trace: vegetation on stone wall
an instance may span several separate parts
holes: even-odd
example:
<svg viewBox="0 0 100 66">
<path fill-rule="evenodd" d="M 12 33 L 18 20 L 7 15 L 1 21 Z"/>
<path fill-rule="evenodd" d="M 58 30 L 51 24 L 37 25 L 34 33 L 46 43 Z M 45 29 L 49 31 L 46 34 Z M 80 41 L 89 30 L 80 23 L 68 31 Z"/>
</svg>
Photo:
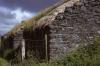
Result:
<svg viewBox="0 0 100 66">
<path fill-rule="evenodd" d="M 59 62 L 59 63 L 64 64 L 66 66 L 100 66 L 100 37 L 98 38 L 96 38 L 94 42 L 92 44 L 88 44 L 88 45 L 83 47 L 79 47 L 77 50 L 73 51 L 66 55 L 64 59 Z M 61 62 L 62 62 L 63 63 L 61 63 Z"/>
<path fill-rule="evenodd" d="M 58 61 L 48 62 L 44 62 L 42 63 L 36 61 L 38 60 L 34 60 L 30 59 L 24 61 L 20 63 L 14 64 L 13 62 L 12 66 L 100 66 L 100 37 L 97 37 L 92 44 L 88 44 L 87 46 L 81 46 L 75 50 L 72 51 L 65 55 L 66 56 L 62 59 L 56 60 Z M 8 63 L 2 59 L 0 59 L 0 63 L 3 63 L 0 66 L 4 66 L 3 65 L 4 64 L 6 63 L 4 62 Z M 8 66 L 8 65 L 4 65 L 7 66 Z"/>
</svg>

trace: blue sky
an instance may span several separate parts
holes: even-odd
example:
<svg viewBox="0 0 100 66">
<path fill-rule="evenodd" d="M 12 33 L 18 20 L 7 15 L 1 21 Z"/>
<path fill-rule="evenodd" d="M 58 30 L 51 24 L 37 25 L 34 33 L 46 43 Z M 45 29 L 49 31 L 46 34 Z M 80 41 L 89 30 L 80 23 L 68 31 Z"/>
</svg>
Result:
<svg viewBox="0 0 100 66">
<path fill-rule="evenodd" d="M 37 14 L 37 12 L 38 12 L 49 6 L 50 6 L 60 0 L 0 0 L 0 35 L 2 35 L 6 33 L 12 29 L 15 25 L 19 23 L 23 20 L 24 20 L 28 19 Z"/>
</svg>

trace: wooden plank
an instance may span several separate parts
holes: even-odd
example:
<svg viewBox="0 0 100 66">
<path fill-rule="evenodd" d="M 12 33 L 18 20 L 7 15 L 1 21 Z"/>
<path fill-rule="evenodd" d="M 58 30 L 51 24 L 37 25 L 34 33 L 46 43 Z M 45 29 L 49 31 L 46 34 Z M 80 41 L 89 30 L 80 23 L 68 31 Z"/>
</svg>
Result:
<svg viewBox="0 0 100 66">
<path fill-rule="evenodd" d="M 22 62 L 25 58 L 25 40 L 23 38 L 22 42 L 22 46 L 21 48 L 22 54 Z"/>
<path fill-rule="evenodd" d="M 45 46 L 46 50 L 45 48 L 46 54 L 46 58 L 45 56 L 47 62 L 48 60 L 48 42 L 47 44 L 48 41 L 47 34 L 45 34 Z"/>
</svg>

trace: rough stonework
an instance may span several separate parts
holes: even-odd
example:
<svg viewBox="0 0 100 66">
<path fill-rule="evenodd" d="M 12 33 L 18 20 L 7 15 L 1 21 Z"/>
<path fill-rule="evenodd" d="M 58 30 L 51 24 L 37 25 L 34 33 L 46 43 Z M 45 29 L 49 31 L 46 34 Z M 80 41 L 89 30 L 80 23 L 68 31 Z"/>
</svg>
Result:
<svg viewBox="0 0 100 66">
<path fill-rule="evenodd" d="M 10 42 L 12 42 L 15 49 L 19 47 L 20 46 L 23 39 L 25 39 L 26 47 L 26 54 L 28 51 L 29 50 L 34 50 L 35 54 L 32 55 L 41 56 L 38 58 L 40 58 L 44 59 L 46 55 L 48 55 L 48 59 L 56 59 L 61 58 L 69 51 L 73 49 L 78 47 L 81 43 L 82 44 L 88 45 L 86 44 L 91 43 L 95 36 L 100 36 L 100 0 L 71 0 L 67 2 L 58 7 L 51 12 L 46 16 L 42 17 L 41 19 L 36 22 L 38 23 L 34 25 L 32 30 L 30 31 L 28 31 L 24 29 L 20 30 L 13 36 L 13 40 Z M 47 42 L 48 44 L 47 48 L 47 52 L 45 51 L 46 47 L 45 42 L 46 44 L 45 34 L 49 35 L 48 36 Z M 25 55 L 27 56 L 27 54 Z M 37 27 L 34 27 L 35 26 Z"/>
<path fill-rule="evenodd" d="M 23 40 L 23 30 L 21 30 L 17 32 L 14 36 L 14 43 L 13 48 L 16 49 L 20 46 L 18 45 L 21 45 L 21 41 Z"/>
<path fill-rule="evenodd" d="M 78 46 L 78 44 L 85 43 L 83 44 L 88 44 L 88 42 L 91 42 L 95 35 L 100 35 L 100 6 L 99 8 L 100 4 L 100 1 L 95 0 L 91 1 L 93 0 L 85 0 L 87 1 L 83 0 L 83 1 L 81 0 L 81 2 L 78 2 L 71 7 L 66 7 L 64 12 L 63 13 L 59 13 L 56 17 L 54 21 L 51 25 L 49 25 L 51 29 L 50 30 L 51 34 L 50 35 L 51 39 L 50 40 L 50 55 L 52 59 L 54 58 L 58 59 L 57 58 L 63 57 L 63 55 L 67 52 L 65 51 L 72 50 L 69 48 L 74 48 Z"/>
</svg>

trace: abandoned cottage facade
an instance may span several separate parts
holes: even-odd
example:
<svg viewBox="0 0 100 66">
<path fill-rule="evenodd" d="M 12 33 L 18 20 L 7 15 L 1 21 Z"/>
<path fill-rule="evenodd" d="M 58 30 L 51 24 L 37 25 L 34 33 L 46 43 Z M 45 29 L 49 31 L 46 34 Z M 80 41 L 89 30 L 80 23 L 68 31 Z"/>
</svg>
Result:
<svg viewBox="0 0 100 66">
<path fill-rule="evenodd" d="M 16 49 L 20 48 L 21 55 L 22 59 L 26 58 L 30 55 L 34 56 L 40 59 L 44 59 L 47 58 L 48 60 L 51 59 L 56 59 L 61 58 L 69 51 L 73 49 L 78 47 L 81 44 L 85 44 L 91 43 L 95 36 L 100 36 L 100 0 L 69 0 L 69 1 L 64 3 L 55 9 L 49 14 L 48 15 L 43 17 L 36 22 L 33 26 L 31 30 L 20 28 L 13 36 L 12 34 L 8 36 L 9 35 L 5 35 L 2 37 L 2 41 L 7 40 L 2 44 L 4 45 L 3 48 L 11 48 Z"/>
</svg>

